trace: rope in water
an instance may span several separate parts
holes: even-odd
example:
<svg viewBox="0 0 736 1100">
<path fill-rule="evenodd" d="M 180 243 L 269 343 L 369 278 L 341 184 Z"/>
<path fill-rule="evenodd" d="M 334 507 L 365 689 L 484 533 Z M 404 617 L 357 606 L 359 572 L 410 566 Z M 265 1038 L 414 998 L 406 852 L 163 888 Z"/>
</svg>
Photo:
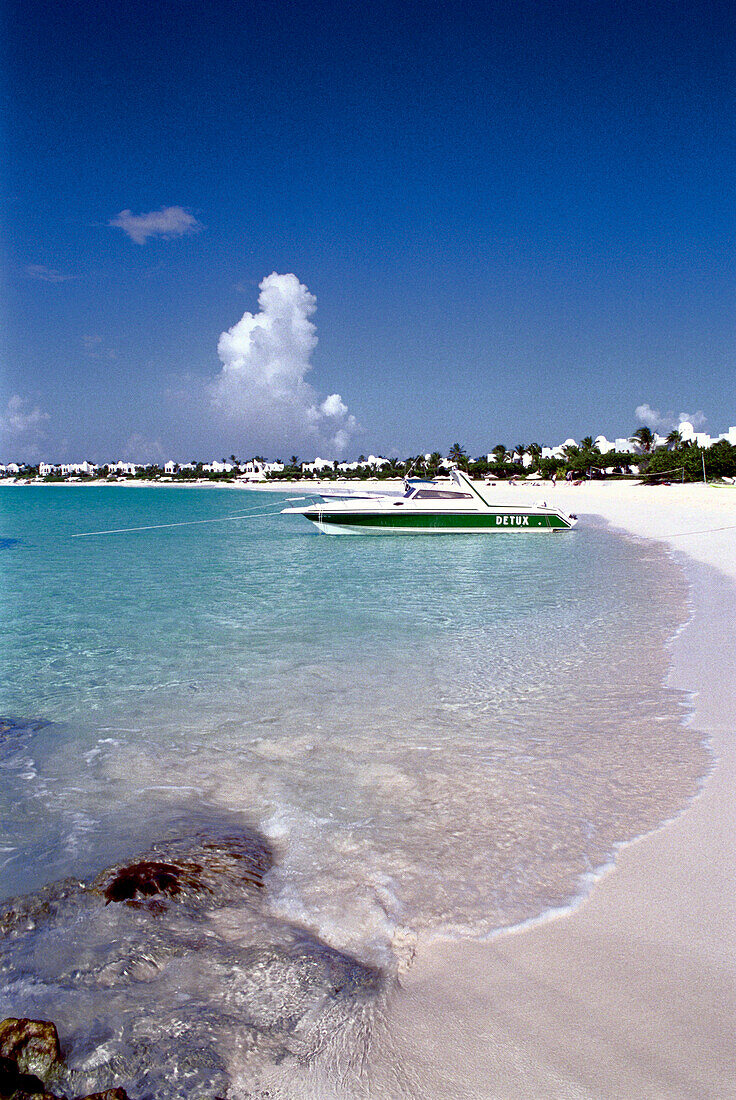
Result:
<svg viewBox="0 0 736 1100">
<path fill-rule="evenodd" d="M 677 532 L 666 536 L 659 536 L 657 537 L 673 538 L 677 538 L 690 535 L 709 534 L 723 531 L 736 530 L 736 525 L 730 525 L 721 527 L 692 531 Z"/>
<path fill-rule="evenodd" d="M 137 527 L 114 529 L 71 534 L 72 538 L 92 537 L 106 535 L 126 533 L 131 533 L 184 526 L 217 523 L 264 516 L 271 516 L 277 514 L 283 504 L 288 502 L 301 501 L 307 499 L 306 497 L 291 497 L 281 501 L 264 511 L 254 511 L 201 520 L 183 521 L 172 523 L 149 525 Z"/>
</svg>

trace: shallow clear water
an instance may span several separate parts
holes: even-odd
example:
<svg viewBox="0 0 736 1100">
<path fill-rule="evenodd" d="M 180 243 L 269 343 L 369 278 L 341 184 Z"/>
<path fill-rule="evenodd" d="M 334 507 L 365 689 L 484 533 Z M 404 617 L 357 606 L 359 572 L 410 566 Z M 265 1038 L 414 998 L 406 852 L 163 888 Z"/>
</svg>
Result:
<svg viewBox="0 0 736 1100">
<path fill-rule="evenodd" d="M 0 714 L 31 721 L 0 734 L 1 895 L 28 893 L 67 875 L 90 878 L 106 866 L 190 831 L 248 826 L 270 839 L 274 852 L 258 936 L 278 938 L 274 928 L 302 928 L 330 947 L 389 973 L 409 963 L 417 938 L 441 934 L 482 936 L 570 901 L 616 846 L 676 812 L 693 792 L 707 762 L 697 736 L 685 723 L 686 699 L 663 686 L 667 668 L 666 642 L 686 617 L 685 583 L 663 552 L 587 523 L 558 536 L 360 538 L 317 536 L 300 517 L 276 515 L 279 499 L 269 494 L 195 489 L 0 487 L 2 594 Z M 7 1012 L 30 1014 L 39 999 L 64 1015 L 74 993 L 45 969 L 41 993 L 27 936 L 10 966 L 19 983 Z M 250 511 L 251 518 L 85 538 L 70 537 L 80 532 L 207 520 Z M 201 995 L 217 1021 L 222 987 L 214 977 Z M 99 1013 L 92 982 L 85 1010 Z M 122 990 L 115 1010 L 122 1019 L 129 992 Z M 237 938 L 238 919 L 231 916 L 228 935 Z M 156 982 L 145 995 L 155 1005 Z"/>
</svg>

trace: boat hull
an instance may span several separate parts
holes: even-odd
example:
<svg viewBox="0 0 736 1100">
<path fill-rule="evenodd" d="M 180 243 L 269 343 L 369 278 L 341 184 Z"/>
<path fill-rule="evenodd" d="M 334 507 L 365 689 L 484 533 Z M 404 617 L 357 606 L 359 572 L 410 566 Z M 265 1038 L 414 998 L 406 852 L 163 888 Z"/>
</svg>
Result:
<svg viewBox="0 0 736 1100">
<path fill-rule="evenodd" d="M 574 524 L 555 513 L 518 512 L 458 513 L 413 513 L 371 512 L 351 513 L 335 511 L 328 509 L 309 508 L 301 512 L 322 532 L 328 534 L 370 534 L 375 535 L 396 534 L 481 534 L 523 532 L 548 533 L 570 529 Z"/>
</svg>

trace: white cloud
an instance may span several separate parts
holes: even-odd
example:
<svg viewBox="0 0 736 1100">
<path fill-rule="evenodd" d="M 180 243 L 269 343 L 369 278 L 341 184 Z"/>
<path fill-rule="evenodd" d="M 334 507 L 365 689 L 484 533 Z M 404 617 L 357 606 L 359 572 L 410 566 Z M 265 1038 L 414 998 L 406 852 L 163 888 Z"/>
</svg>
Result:
<svg viewBox="0 0 736 1100">
<path fill-rule="evenodd" d="M 238 323 L 220 336 L 217 348 L 223 369 L 210 389 L 213 405 L 229 420 L 246 428 L 256 446 L 293 447 L 312 444 L 316 447 L 331 447 L 338 456 L 344 453 L 351 436 L 359 427 L 339 394 L 333 392 L 322 401 L 305 376 L 311 368 L 310 358 L 317 344 L 316 327 L 310 319 L 316 308 L 316 299 L 294 274 L 281 275 L 274 272 L 260 283 L 257 314 L 246 312 Z"/>
<path fill-rule="evenodd" d="M 635 408 L 635 417 L 638 423 L 642 424 L 655 431 L 661 428 L 667 427 L 670 418 L 663 418 L 658 410 L 652 408 L 649 404 L 645 403 Z"/>
<path fill-rule="evenodd" d="M 0 428 L 5 434 L 15 437 L 39 431 L 50 418 L 49 414 L 43 411 L 37 406 L 30 407 L 27 400 L 16 394 L 9 399 L 5 412 L 0 418 Z"/>
<path fill-rule="evenodd" d="M 31 406 L 27 400 L 16 394 L 9 398 L 5 411 L 0 415 L 0 431 L 5 445 L 12 445 L 21 449 L 27 458 L 36 457 L 38 440 L 43 437 L 46 423 L 50 420 L 50 415 L 40 409 L 37 405 Z"/>
<path fill-rule="evenodd" d="M 685 422 L 690 423 L 696 431 L 704 427 L 706 423 L 707 419 L 705 415 L 701 410 L 694 413 L 683 412 L 679 414 L 678 420 L 678 424 Z"/>
<path fill-rule="evenodd" d="M 129 210 L 124 210 L 109 221 L 109 226 L 121 228 L 136 244 L 144 245 L 149 237 L 160 237 L 166 239 L 172 239 L 200 230 L 203 226 L 187 211 L 178 205 L 143 214 L 135 215 Z"/>
<path fill-rule="evenodd" d="M 32 278 L 51 283 L 60 283 L 74 279 L 76 276 L 71 275 L 60 272 L 56 269 L 42 265 L 30 264 L 25 267 L 26 274 Z"/>
<path fill-rule="evenodd" d="M 636 407 L 635 414 L 638 423 L 643 424 L 662 434 L 666 433 L 684 423 L 691 423 L 696 430 L 703 427 L 706 422 L 706 417 L 702 411 L 694 413 L 681 413 L 676 417 L 670 412 L 662 414 L 656 409 L 645 403 Z"/>
<path fill-rule="evenodd" d="M 341 418 L 348 412 L 347 407 L 342 400 L 340 394 L 331 394 L 320 404 L 320 409 L 324 416 L 329 417 Z"/>
</svg>

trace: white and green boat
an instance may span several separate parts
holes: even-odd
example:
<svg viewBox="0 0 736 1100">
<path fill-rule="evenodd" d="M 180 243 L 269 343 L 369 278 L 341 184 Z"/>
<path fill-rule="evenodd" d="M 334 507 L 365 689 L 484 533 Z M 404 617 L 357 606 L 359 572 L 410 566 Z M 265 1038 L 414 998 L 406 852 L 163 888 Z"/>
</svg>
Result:
<svg viewBox="0 0 736 1100">
<path fill-rule="evenodd" d="M 399 497 L 386 495 L 356 496 L 346 499 L 322 499 L 306 506 L 282 509 L 284 513 L 301 515 L 315 524 L 320 532 L 328 534 L 414 534 L 552 532 L 568 530 L 575 526 L 578 519 L 546 504 L 498 504 L 487 498 L 487 486 L 480 486 L 459 470 L 454 470 L 450 483 L 406 481 L 404 494 Z"/>
</svg>

